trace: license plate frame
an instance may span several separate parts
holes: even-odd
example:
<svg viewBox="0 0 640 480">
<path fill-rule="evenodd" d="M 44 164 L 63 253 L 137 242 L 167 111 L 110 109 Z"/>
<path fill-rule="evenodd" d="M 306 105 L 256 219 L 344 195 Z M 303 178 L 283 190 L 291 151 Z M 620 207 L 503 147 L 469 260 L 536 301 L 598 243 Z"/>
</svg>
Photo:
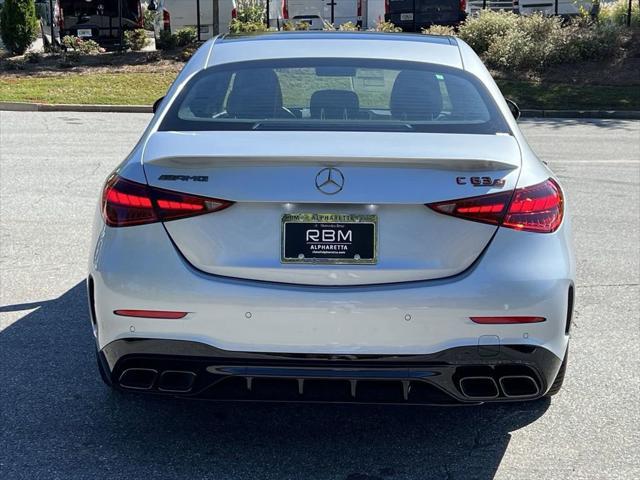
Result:
<svg viewBox="0 0 640 480">
<path fill-rule="evenodd" d="M 414 14 L 412 13 L 401 13 L 400 16 L 400 20 L 403 21 L 413 21 L 414 19 Z"/>
<path fill-rule="evenodd" d="M 357 265 L 375 265 L 378 261 L 377 241 L 378 229 L 378 215 L 356 214 L 309 213 L 292 213 L 282 215 L 281 222 L 280 261 L 284 264 Z M 326 239 L 333 236 L 333 241 Z M 300 236 L 304 230 L 303 239 Z M 329 234 L 334 231 L 333 235 L 324 235 Z"/>
<path fill-rule="evenodd" d="M 91 37 L 93 36 L 92 31 L 91 29 L 78 29 L 77 32 L 77 36 L 80 38 L 86 38 Z"/>
</svg>

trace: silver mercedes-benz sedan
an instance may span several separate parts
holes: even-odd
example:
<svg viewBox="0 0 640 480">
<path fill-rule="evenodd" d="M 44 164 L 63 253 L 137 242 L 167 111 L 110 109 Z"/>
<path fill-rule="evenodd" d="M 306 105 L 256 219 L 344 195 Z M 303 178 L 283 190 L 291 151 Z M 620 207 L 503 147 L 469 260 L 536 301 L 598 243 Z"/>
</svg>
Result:
<svg viewBox="0 0 640 480">
<path fill-rule="evenodd" d="M 574 265 L 567 203 L 557 179 L 529 148 L 514 119 L 515 105 L 507 103 L 485 67 L 469 46 L 457 38 L 379 33 L 291 32 L 212 39 L 199 49 L 155 108 L 155 115 L 133 151 L 105 181 L 96 218 L 88 281 L 91 316 L 101 377 L 113 389 L 223 400 L 309 401 L 427 404 L 457 404 L 534 399 L 559 392 L 565 373 L 574 295 Z"/>
</svg>

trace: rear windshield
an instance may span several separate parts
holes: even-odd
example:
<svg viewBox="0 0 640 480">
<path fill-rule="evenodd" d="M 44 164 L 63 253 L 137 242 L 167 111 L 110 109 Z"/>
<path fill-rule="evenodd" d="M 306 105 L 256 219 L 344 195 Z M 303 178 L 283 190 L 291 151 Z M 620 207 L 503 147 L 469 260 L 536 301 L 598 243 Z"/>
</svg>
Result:
<svg viewBox="0 0 640 480">
<path fill-rule="evenodd" d="M 175 100 L 161 124 L 160 130 L 171 131 L 257 130 L 402 131 L 485 134 L 510 133 L 508 126 L 485 87 L 474 77 L 461 70 L 423 63 L 357 59 L 287 59 L 233 63 L 207 69 L 194 76 Z"/>
</svg>

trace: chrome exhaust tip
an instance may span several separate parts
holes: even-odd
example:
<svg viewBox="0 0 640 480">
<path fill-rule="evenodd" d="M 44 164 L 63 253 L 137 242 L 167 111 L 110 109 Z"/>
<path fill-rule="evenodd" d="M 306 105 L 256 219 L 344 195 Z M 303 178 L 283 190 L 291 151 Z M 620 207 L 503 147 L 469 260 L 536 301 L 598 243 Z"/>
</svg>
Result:
<svg viewBox="0 0 640 480">
<path fill-rule="evenodd" d="M 197 375 L 193 372 L 189 371 L 167 370 L 161 373 L 158 383 L 158 390 L 163 392 L 174 393 L 187 393 L 192 390 Z"/>
<path fill-rule="evenodd" d="M 540 389 L 537 383 L 533 377 L 525 375 L 512 375 L 500 377 L 499 380 L 500 386 L 505 396 L 509 398 L 523 398 L 534 397 L 540 394 Z"/>
<path fill-rule="evenodd" d="M 130 368 L 123 371 L 118 380 L 118 384 L 123 388 L 137 390 L 150 390 L 153 386 L 158 375 L 158 371 L 154 369 L 142 368 Z"/>
<path fill-rule="evenodd" d="M 470 376 L 468 377 L 464 377 L 460 379 L 459 384 L 460 390 L 464 396 L 475 400 L 492 399 L 499 397 L 499 392 L 498 387 L 495 381 L 492 377 L 484 376 Z"/>
</svg>

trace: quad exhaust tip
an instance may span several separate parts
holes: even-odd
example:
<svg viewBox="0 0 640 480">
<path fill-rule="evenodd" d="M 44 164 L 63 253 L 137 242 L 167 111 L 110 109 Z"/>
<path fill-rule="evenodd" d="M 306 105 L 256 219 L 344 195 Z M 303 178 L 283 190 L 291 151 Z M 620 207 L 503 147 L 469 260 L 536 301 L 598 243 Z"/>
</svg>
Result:
<svg viewBox="0 0 640 480">
<path fill-rule="evenodd" d="M 158 375 L 158 371 L 154 369 L 142 368 L 130 368 L 123 371 L 118 381 L 119 385 L 124 388 L 138 390 L 150 390 L 153 386 Z"/>
<path fill-rule="evenodd" d="M 189 371 L 167 370 L 161 373 L 158 383 L 158 391 L 177 393 L 186 393 L 192 390 L 196 377 L 196 373 Z"/>
<path fill-rule="evenodd" d="M 169 393 L 187 393 L 191 391 L 195 382 L 197 374 L 191 371 L 167 370 L 160 372 L 156 369 L 144 368 L 130 368 L 123 371 L 118 381 L 120 386 L 127 389 L 138 390 L 150 390 L 156 387 L 158 391 Z"/>
<path fill-rule="evenodd" d="M 533 397 L 539 395 L 540 389 L 533 377 L 525 375 L 513 375 L 509 376 L 504 376 L 499 379 L 500 386 L 505 396 L 509 398 L 520 398 Z"/>
<path fill-rule="evenodd" d="M 497 398 L 499 394 L 498 386 L 493 378 L 488 376 L 470 376 L 461 378 L 459 383 L 461 392 L 468 398 L 479 399 L 490 399 Z"/>
</svg>

